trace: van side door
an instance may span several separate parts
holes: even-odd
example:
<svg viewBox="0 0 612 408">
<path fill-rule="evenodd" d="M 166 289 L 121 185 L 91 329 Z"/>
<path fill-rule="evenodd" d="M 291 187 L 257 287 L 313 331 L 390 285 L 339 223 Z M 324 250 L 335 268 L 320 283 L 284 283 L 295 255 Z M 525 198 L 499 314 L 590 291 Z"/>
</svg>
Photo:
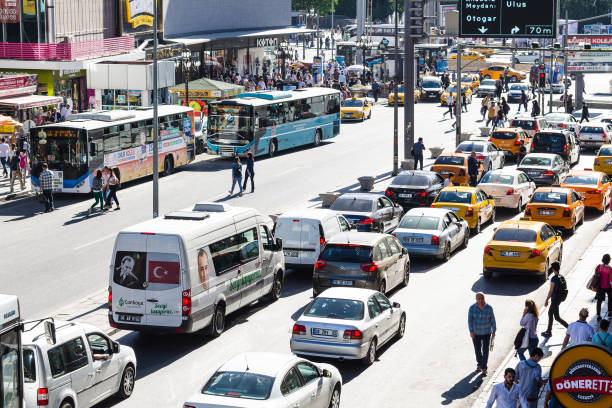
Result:
<svg viewBox="0 0 612 408">
<path fill-rule="evenodd" d="M 260 223 L 259 229 L 261 244 L 261 265 L 263 284 L 263 291 L 261 295 L 268 293 L 273 283 L 276 263 L 277 263 L 274 238 L 266 225 Z"/>
<path fill-rule="evenodd" d="M 95 374 L 93 364 L 89 359 L 85 341 L 81 336 L 74 338 L 48 350 L 47 353 L 50 371 L 49 376 L 53 378 L 53 382 L 57 385 L 53 388 L 61 387 L 62 383 L 68 383 L 70 388 L 75 392 L 78 402 L 78 406 L 90 407 L 96 395 L 94 383 L 94 378 Z"/>
<path fill-rule="evenodd" d="M 253 226 L 237 234 L 237 243 L 239 247 L 238 253 L 240 265 L 238 269 L 238 275 L 235 282 L 238 286 L 238 290 L 242 292 L 240 307 L 245 306 L 249 304 L 260 297 L 263 293 L 264 279 L 262 273 L 262 266 L 260 254 L 260 248 L 259 235 L 257 225 Z"/>
</svg>

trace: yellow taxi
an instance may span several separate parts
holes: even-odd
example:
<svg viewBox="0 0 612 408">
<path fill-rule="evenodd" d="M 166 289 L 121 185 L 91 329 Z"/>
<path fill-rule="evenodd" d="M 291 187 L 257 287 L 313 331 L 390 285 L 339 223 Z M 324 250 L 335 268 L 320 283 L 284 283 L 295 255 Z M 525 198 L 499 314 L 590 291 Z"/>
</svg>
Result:
<svg viewBox="0 0 612 408">
<path fill-rule="evenodd" d="M 612 176 L 612 144 L 604 144 L 598 151 L 597 156 L 594 160 L 594 170 L 606 173 L 608 176 Z"/>
<path fill-rule="evenodd" d="M 560 185 L 563 187 L 572 189 L 579 195 L 584 198 L 583 203 L 585 207 L 595 208 L 604 214 L 610 202 L 612 187 L 611 179 L 604 173 L 585 169 L 586 170 L 571 170 Z"/>
<path fill-rule="evenodd" d="M 469 155 L 464 153 L 441 153 L 433 164 L 431 171 L 438 173 L 444 179 L 448 178 L 454 185 L 467 184 L 469 183 L 468 160 Z M 482 177 L 484 171 L 481 164 L 480 166 L 477 181 Z"/>
<path fill-rule="evenodd" d="M 403 85 L 398 87 L 398 102 L 397 100 L 398 105 L 403 105 L 404 103 L 404 87 Z M 392 89 L 388 97 L 388 105 L 394 105 L 395 101 L 395 95 Z M 415 88 L 414 95 L 414 103 L 418 103 L 418 98 L 419 92 L 418 88 Z"/>
<path fill-rule="evenodd" d="M 443 105 L 447 105 L 451 103 L 451 94 L 452 96 L 452 103 L 456 102 L 457 87 L 456 83 L 453 83 L 445 89 L 440 98 L 441 104 Z M 465 93 L 467 102 L 468 104 L 472 102 L 472 91 L 469 85 L 463 85 L 462 88 L 462 93 Z"/>
<path fill-rule="evenodd" d="M 526 73 L 524 72 L 515 70 L 510 67 L 498 65 L 494 65 L 486 68 L 481 69 L 480 72 L 481 76 L 485 79 L 493 79 L 495 80 L 500 79 L 501 75 L 504 74 L 505 70 L 508 70 L 508 75 L 510 78 L 510 82 L 518 82 L 522 81 L 526 79 Z"/>
<path fill-rule="evenodd" d="M 473 50 L 487 57 L 489 57 L 493 55 L 494 53 L 494 49 L 490 48 L 488 48 L 474 47 Z"/>
<path fill-rule="evenodd" d="M 485 279 L 491 279 L 494 272 L 514 274 L 537 274 L 541 280 L 546 281 L 551 263 L 555 261 L 562 261 L 563 240 L 548 223 L 522 219 L 520 220 L 509 220 L 502 223 L 495 231 L 493 236 L 484 249 L 483 258 L 483 275 Z"/>
<path fill-rule="evenodd" d="M 499 128 L 492 132 L 489 140 L 497 147 L 515 157 L 519 156 L 518 155 L 521 144 L 522 141 L 528 153 L 531 143 L 531 139 L 527 133 L 522 128 L 518 127 L 519 128 Z"/>
<path fill-rule="evenodd" d="M 560 227 L 573 234 L 576 229 L 576 225 L 584 223 L 584 206 L 583 199 L 573 190 L 569 188 L 557 187 L 539 187 L 535 191 L 525 210 L 525 216 L 534 221 L 540 221 L 545 222 L 554 227 Z"/>
<path fill-rule="evenodd" d="M 470 87 L 472 91 L 476 91 L 478 88 L 480 84 L 479 76 L 477 75 L 467 75 L 463 76 L 461 81 L 463 86 L 468 86 Z"/>
<path fill-rule="evenodd" d="M 472 61 L 476 60 L 485 62 L 486 60 L 485 56 L 484 56 L 478 52 L 471 50 L 463 50 L 462 53 L 462 57 L 461 55 L 462 62 L 465 61 Z M 451 60 L 456 60 L 457 58 L 457 53 L 453 53 L 449 55 L 448 59 Z"/>
<path fill-rule="evenodd" d="M 340 112 L 341 120 L 358 120 L 363 121 L 371 118 L 371 103 L 365 98 L 354 98 L 347 99 L 342 102 Z"/>
<path fill-rule="evenodd" d="M 494 222 L 496 213 L 494 199 L 478 188 L 466 186 L 449 186 L 442 189 L 430 207 L 448 209 L 454 211 L 457 216 L 464 219 L 468 224 L 469 228 L 476 234 L 480 233 L 481 229 L 481 225 L 489 221 Z"/>
</svg>

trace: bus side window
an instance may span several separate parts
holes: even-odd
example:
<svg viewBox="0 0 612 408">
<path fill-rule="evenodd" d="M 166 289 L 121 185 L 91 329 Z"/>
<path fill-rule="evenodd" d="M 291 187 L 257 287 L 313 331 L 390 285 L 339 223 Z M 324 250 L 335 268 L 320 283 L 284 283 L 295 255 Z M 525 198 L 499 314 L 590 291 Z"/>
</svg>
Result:
<svg viewBox="0 0 612 408">
<path fill-rule="evenodd" d="M 325 112 L 325 104 L 324 100 L 322 96 L 318 96 L 320 97 L 313 97 L 312 100 L 312 113 L 314 117 L 322 116 Z"/>
<path fill-rule="evenodd" d="M 112 126 L 108 128 L 108 133 L 104 135 L 104 152 L 107 153 L 114 152 L 120 150 L 120 139 L 117 126 Z M 105 131 L 106 133 L 106 128 Z"/>
<path fill-rule="evenodd" d="M 131 128 L 130 124 L 120 125 L 120 148 L 123 149 L 128 149 L 132 147 L 132 141 Z"/>
<path fill-rule="evenodd" d="M 312 110 L 311 104 L 312 102 L 312 98 L 301 99 L 301 103 L 302 119 L 306 119 L 314 117 Z"/>
</svg>

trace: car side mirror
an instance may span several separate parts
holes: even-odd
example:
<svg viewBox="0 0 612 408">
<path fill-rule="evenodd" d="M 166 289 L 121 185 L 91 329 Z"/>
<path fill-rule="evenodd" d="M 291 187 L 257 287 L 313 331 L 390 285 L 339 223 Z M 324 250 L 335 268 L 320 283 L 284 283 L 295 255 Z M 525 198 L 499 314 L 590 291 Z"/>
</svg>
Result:
<svg viewBox="0 0 612 408">
<path fill-rule="evenodd" d="M 120 344 L 117 342 L 113 342 L 112 345 L 112 353 L 114 354 L 118 354 L 120 351 Z"/>
<path fill-rule="evenodd" d="M 276 238 L 275 241 L 275 250 L 277 251 L 281 251 L 283 247 L 282 244 L 282 239 L 280 238 Z"/>
<path fill-rule="evenodd" d="M 327 369 L 323 369 L 322 372 L 322 377 L 329 378 L 333 377 L 332 376 L 332 373 L 328 370 Z"/>
<path fill-rule="evenodd" d="M 397 302 L 393 302 L 392 307 L 395 308 L 399 308 L 402 306 Z"/>
<path fill-rule="evenodd" d="M 555 235 L 559 237 L 561 237 L 562 234 L 561 231 L 555 231 Z"/>
<path fill-rule="evenodd" d="M 402 254 L 407 255 L 409 253 L 407 248 L 402 248 Z"/>
</svg>

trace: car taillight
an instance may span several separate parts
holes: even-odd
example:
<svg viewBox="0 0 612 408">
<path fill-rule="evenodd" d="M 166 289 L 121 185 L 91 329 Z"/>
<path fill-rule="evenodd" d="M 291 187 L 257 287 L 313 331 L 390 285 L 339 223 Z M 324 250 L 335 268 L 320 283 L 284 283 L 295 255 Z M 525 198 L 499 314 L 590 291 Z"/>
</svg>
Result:
<svg viewBox="0 0 612 408">
<path fill-rule="evenodd" d="M 464 169 L 460 169 L 459 172 L 459 176 L 465 176 L 466 173 Z"/>
<path fill-rule="evenodd" d="M 530 152 L 534 152 L 535 148 L 534 150 L 534 143 L 532 143 L 530 147 Z"/>
<path fill-rule="evenodd" d="M 487 247 L 484 248 L 484 253 L 490 256 L 492 256 L 493 255 L 492 250 L 491 248 L 487 246 Z"/>
<path fill-rule="evenodd" d="M 47 406 L 49 403 L 49 396 L 48 389 L 46 388 L 38 388 L 37 391 L 37 405 L 40 406 Z"/>
<path fill-rule="evenodd" d="M 427 193 L 424 191 L 421 192 L 416 194 L 417 197 L 422 197 L 420 198 L 426 197 Z"/>
<path fill-rule="evenodd" d="M 546 176 L 553 176 L 553 172 L 551 171 L 543 171 L 542 170 L 541 175 Z"/>
<path fill-rule="evenodd" d="M 468 207 L 466 210 L 465 215 L 466 217 L 470 217 L 474 215 L 473 209 L 472 207 Z"/>
<path fill-rule="evenodd" d="M 315 270 L 321 269 L 325 267 L 326 266 L 326 262 L 327 261 L 318 259 L 315 264 L 314 267 Z"/>
<path fill-rule="evenodd" d="M 508 189 L 506 193 L 506 195 L 513 195 L 515 194 L 515 190 L 513 189 Z"/>
<path fill-rule="evenodd" d="M 527 206 L 525 210 L 525 216 L 531 216 L 531 210 L 529 206 Z"/>
<path fill-rule="evenodd" d="M 188 290 L 184 290 L 182 293 L 182 316 L 189 316 L 191 313 L 191 308 L 192 304 L 191 299 L 191 291 L 189 288 Z"/>
<path fill-rule="evenodd" d="M 360 221 L 361 224 L 371 224 L 373 223 L 373 219 L 371 218 L 365 218 Z"/>
<path fill-rule="evenodd" d="M 483 155 L 477 155 L 476 158 L 478 160 L 484 160 L 485 158 L 485 156 Z"/>
<path fill-rule="evenodd" d="M 292 330 L 292 334 L 297 335 L 305 335 L 306 333 L 306 329 L 304 325 L 296 324 L 295 323 Z"/>
<path fill-rule="evenodd" d="M 432 236 L 431 239 L 431 245 L 438 246 L 440 245 L 440 241 L 438 236 Z"/>
<path fill-rule="evenodd" d="M 564 128 L 568 127 L 567 126 L 566 124 L 559 124 L 559 127 Z"/>
<path fill-rule="evenodd" d="M 376 272 L 378 268 L 378 264 L 375 262 L 363 262 L 365 263 L 361 263 L 360 268 L 362 271 L 372 273 L 372 272 Z"/>
<path fill-rule="evenodd" d="M 386 189 L 385 194 L 387 196 L 391 197 L 395 197 L 396 195 L 397 194 L 389 189 Z"/>
<path fill-rule="evenodd" d="M 359 330 L 355 330 L 345 330 L 343 334 L 343 338 L 346 339 L 362 339 L 363 337 L 363 333 Z"/>
<path fill-rule="evenodd" d="M 571 216 L 571 212 L 570 212 L 569 208 L 565 208 L 563 212 L 563 217 L 569 217 Z"/>
<path fill-rule="evenodd" d="M 563 153 L 566 154 L 567 154 L 567 144 L 565 144 L 563 148 Z"/>
<path fill-rule="evenodd" d="M 108 289 L 108 310 L 112 312 L 112 286 L 109 286 Z"/>
<path fill-rule="evenodd" d="M 602 190 L 598 189 L 595 190 L 587 191 L 587 194 L 601 194 L 602 192 Z"/>
<path fill-rule="evenodd" d="M 535 121 L 535 132 L 538 132 L 539 130 L 537 121 Z"/>
<path fill-rule="evenodd" d="M 602 140 L 604 140 L 605 142 L 606 136 L 605 132 L 603 133 L 602 134 Z"/>
<path fill-rule="evenodd" d="M 541 251 L 537 249 L 533 249 L 535 250 L 532 250 L 530 254 L 530 258 L 536 257 L 541 255 Z"/>
<path fill-rule="evenodd" d="M 520 145 L 520 141 L 519 140 L 515 140 L 514 144 L 515 146 L 519 146 Z"/>
<path fill-rule="evenodd" d="M 324 246 L 326 242 L 324 237 L 321 237 L 320 240 L 320 245 L 323 246 Z"/>
<path fill-rule="evenodd" d="M 599 166 L 599 158 L 595 158 L 594 160 L 594 164 L 595 166 Z"/>
<path fill-rule="evenodd" d="M 187 404 L 185 404 L 184 403 L 183 408 L 196 408 L 195 406 Z"/>
</svg>

